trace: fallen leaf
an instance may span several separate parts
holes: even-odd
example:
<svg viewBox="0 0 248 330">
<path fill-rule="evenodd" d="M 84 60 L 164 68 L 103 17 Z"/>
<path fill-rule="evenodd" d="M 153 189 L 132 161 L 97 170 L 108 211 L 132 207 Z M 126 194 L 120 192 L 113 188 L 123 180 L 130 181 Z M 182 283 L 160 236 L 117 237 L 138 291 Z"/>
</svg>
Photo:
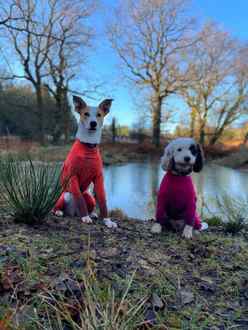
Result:
<svg viewBox="0 0 248 330">
<path fill-rule="evenodd" d="M 0 330 L 11 330 L 10 323 L 11 317 L 12 319 L 12 312 L 7 312 L 0 321 Z"/>
</svg>

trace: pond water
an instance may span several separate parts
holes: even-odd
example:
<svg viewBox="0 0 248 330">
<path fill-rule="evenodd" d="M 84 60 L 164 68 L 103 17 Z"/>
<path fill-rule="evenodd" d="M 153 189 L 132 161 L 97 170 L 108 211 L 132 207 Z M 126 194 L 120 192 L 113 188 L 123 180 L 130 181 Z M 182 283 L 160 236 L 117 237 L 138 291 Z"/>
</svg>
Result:
<svg viewBox="0 0 248 330">
<path fill-rule="evenodd" d="M 105 186 L 109 209 L 118 208 L 122 209 L 128 216 L 145 220 L 154 217 L 154 212 L 156 200 L 156 192 L 157 192 L 164 173 L 159 163 L 147 162 L 143 163 L 132 163 L 121 165 L 112 165 L 104 168 Z M 244 171 L 236 170 L 215 165 L 206 165 L 204 169 L 201 173 L 193 174 L 193 180 L 197 188 L 198 200 L 198 208 L 200 213 L 206 215 L 215 211 L 214 198 L 224 193 L 236 198 L 248 200 L 248 172 Z"/>
</svg>

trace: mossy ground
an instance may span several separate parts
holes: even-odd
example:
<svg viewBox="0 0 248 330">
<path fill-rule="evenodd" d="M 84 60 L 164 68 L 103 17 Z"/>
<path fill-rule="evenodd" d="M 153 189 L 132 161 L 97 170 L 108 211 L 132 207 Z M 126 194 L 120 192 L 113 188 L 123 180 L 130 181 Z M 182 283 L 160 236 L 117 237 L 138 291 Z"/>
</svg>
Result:
<svg viewBox="0 0 248 330">
<path fill-rule="evenodd" d="M 125 329 L 147 329 L 147 319 L 152 319 L 149 325 L 155 329 L 248 329 L 248 236 L 245 231 L 236 236 L 231 236 L 224 233 L 221 226 L 211 227 L 209 231 L 196 236 L 193 240 L 186 241 L 173 233 L 164 233 L 154 237 L 150 232 L 151 223 L 132 220 L 120 220 L 118 230 L 110 230 L 98 222 L 92 225 L 83 224 L 77 219 L 60 219 L 51 217 L 41 225 L 34 227 L 14 223 L 13 220 L 3 215 L 0 224 L 0 329 L 58 329 L 53 324 L 52 318 L 59 315 L 54 315 L 44 297 L 51 296 L 65 307 L 70 305 L 69 311 L 73 316 L 76 323 L 80 322 L 75 315 L 81 313 L 86 299 L 83 289 L 85 278 L 89 279 L 97 289 L 94 294 L 96 301 L 109 300 L 108 290 L 115 293 L 115 301 L 121 300 L 129 276 L 134 275 L 126 300 L 132 305 L 145 298 L 145 302 L 132 324 Z M 75 329 L 67 323 L 63 323 L 59 329 Z M 110 326 L 102 327 L 96 329 L 118 329 Z M 122 301 L 123 307 L 126 301 Z"/>
</svg>

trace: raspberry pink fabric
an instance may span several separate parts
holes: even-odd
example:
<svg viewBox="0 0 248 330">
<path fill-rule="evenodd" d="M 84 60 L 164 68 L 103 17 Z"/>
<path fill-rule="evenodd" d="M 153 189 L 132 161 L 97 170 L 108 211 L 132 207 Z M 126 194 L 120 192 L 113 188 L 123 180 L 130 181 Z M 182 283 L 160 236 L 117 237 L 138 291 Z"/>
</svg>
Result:
<svg viewBox="0 0 248 330">
<path fill-rule="evenodd" d="M 197 199 L 195 190 L 191 176 L 183 176 L 175 175 L 168 170 L 161 183 L 158 195 L 156 215 L 156 220 L 162 225 L 166 225 L 166 221 L 169 219 L 173 219 L 177 220 L 182 219 L 189 225 L 194 227 L 194 229 L 201 229 L 201 221 L 199 216 L 196 211 L 196 205 Z"/>
</svg>

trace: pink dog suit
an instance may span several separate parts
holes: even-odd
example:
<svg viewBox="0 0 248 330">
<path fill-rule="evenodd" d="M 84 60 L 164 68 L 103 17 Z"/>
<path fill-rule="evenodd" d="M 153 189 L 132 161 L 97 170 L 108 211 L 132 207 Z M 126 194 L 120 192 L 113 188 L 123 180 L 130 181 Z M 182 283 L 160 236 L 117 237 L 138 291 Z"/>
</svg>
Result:
<svg viewBox="0 0 248 330">
<path fill-rule="evenodd" d="M 166 226 L 169 219 L 178 220 L 183 219 L 187 225 L 193 226 L 197 230 L 201 229 L 201 221 L 199 216 L 196 211 L 196 203 L 197 199 L 195 190 L 191 176 L 183 176 L 175 175 L 169 170 L 164 177 L 161 183 L 158 195 L 156 215 L 156 221 L 160 223 L 161 225 Z"/>
</svg>

